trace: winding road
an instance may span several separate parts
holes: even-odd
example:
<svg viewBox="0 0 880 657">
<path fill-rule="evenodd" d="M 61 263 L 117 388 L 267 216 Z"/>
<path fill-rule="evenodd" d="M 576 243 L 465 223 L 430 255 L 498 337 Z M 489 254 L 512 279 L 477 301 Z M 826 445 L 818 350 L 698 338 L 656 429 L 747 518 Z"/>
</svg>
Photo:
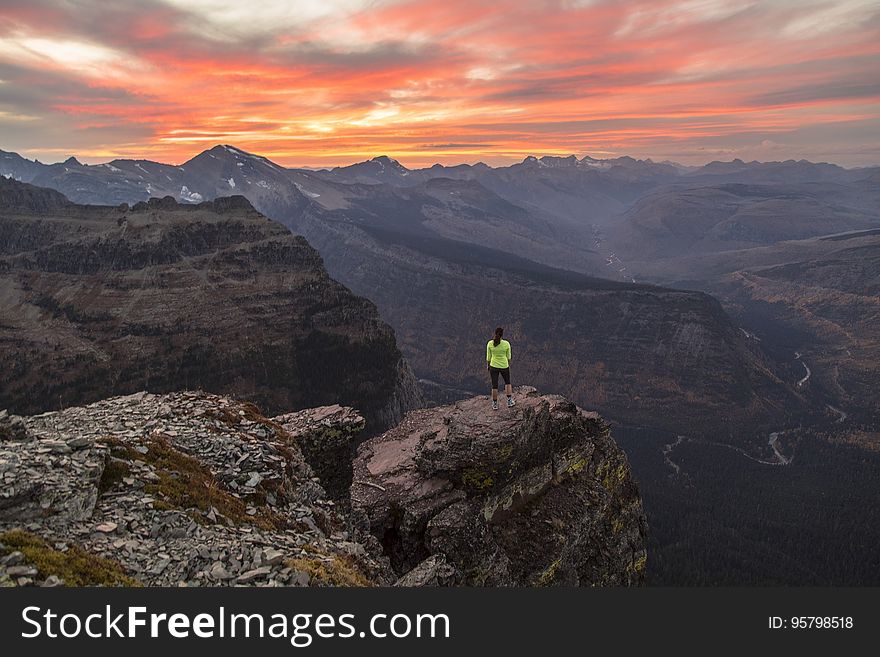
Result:
<svg viewBox="0 0 880 657">
<path fill-rule="evenodd" d="M 664 445 L 661 451 L 665 462 L 673 471 L 669 476 L 675 476 L 681 474 L 681 467 L 672 460 L 672 454 L 676 447 L 684 441 L 727 448 L 736 452 L 752 461 L 763 465 L 778 466 L 786 466 L 792 463 L 794 455 L 787 457 L 781 451 L 778 445 L 778 440 L 786 431 L 777 431 L 769 434 L 768 445 L 773 450 L 774 460 L 763 460 L 753 456 L 740 447 L 724 443 L 711 441 L 705 441 L 678 435 L 675 441 Z M 805 370 L 805 375 L 796 383 L 796 387 L 803 387 L 811 377 L 812 373 L 811 369 L 802 358 L 802 353 L 795 351 L 795 360 L 800 361 Z M 825 404 L 827 408 L 838 416 L 834 423 L 841 424 L 847 420 L 849 416 L 846 412 L 829 404 Z M 747 338 L 758 340 L 758 337 L 741 328 L 740 329 Z"/>
<path fill-rule="evenodd" d="M 769 435 L 768 445 L 773 449 L 775 460 L 770 461 L 757 458 L 753 456 L 741 448 L 728 444 L 719 442 L 698 440 L 679 435 L 675 441 L 664 445 L 662 452 L 665 463 L 669 465 L 673 472 L 670 477 L 681 474 L 681 467 L 671 459 L 672 451 L 685 440 L 694 443 L 726 448 L 736 452 L 746 458 L 754 462 L 762 465 L 777 466 L 786 466 L 792 463 L 793 457 L 786 457 L 779 449 L 777 445 L 778 438 L 785 432 L 774 432 Z"/>
<path fill-rule="evenodd" d="M 802 354 L 799 352 L 795 352 L 795 360 L 800 360 L 805 369 L 805 376 L 799 380 L 796 384 L 797 387 L 801 387 L 810 379 L 811 375 L 811 370 L 805 361 L 801 360 Z"/>
<path fill-rule="evenodd" d="M 770 434 L 768 444 L 773 450 L 777 460 L 777 464 L 782 465 L 789 465 L 791 462 L 793 457 L 785 457 L 780 451 L 777 445 L 778 439 L 782 432 L 774 432 Z"/>
<path fill-rule="evenodd" d="M 671 460 L 669 456 L 673 449 L 679 445 L 685 438 L 683 435 L 678 435 L 676 440 L 672 443 L 664 445 L 662 452 L 665 462 L 675 471 L 669 476 L 674 476 L 680 474 L 680 466 Z"/>
<path fill-rule="evenodd" d="M 835 423 L 840 424 L 844 422 L 848 418 L 848 414 L 846 412 L 839 409 L 829 404 L 825 404 L 827 408 L 839 416 Z"/>
</svg>

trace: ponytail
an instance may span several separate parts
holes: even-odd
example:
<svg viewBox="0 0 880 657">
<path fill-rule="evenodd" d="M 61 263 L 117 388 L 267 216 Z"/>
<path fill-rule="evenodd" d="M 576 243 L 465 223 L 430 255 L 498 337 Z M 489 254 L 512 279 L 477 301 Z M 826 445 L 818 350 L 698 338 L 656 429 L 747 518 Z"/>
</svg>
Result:
<svg viewBox="0 0 880 657">
<path fill-rule="evenodd" d="M 500 342 L 503 335 L 503 328 L 498 326 L 495 330 L 493 340 L 494 346 L 499 346 Z"/>
</svg>

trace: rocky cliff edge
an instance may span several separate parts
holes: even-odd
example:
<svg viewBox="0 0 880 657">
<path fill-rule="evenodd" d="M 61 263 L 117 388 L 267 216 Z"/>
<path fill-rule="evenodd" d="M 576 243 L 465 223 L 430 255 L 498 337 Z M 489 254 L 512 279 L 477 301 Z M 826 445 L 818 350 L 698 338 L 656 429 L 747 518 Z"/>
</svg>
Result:
<svg viewBox="0 0 880 657">
<path fill-rule="evenodd" d="M 485 396 L 447 406 L 411 412 L 399 426 L 361 444 L 352 460 L 365 419 L 355 410 L 337 405 L 309 409 L 268 419 L 252 404 L 202 392 L 140 393 L 25 418 L 0 412 L 0 585 L 129 585 L 200 586 L 539 585 L 636 585 L 644 581 L 646 521 L 626 459 L 600 418 L 557 396 L 542 396 L 531 388 L 518 388 L 515 408 L 493 411 Z"/>
<path fill-rule="evenodd" d="M 399 426 L 361 445 L 354 466 L 351 500 L 354 513 L 381 543 L 403 585 L 635 585 L 643 583 L 646 561 L 646 521 L 637 487 L 625 456 L 610 436 L 609 427 L 594 413 L 589 413 L 560 396 L 539 394 L 534 388 L 522 387 L 515 391 L 516 407 L 493 410 L 486 397 L 477 397 L 447 406 L 410 412 Z"/>
</svg>

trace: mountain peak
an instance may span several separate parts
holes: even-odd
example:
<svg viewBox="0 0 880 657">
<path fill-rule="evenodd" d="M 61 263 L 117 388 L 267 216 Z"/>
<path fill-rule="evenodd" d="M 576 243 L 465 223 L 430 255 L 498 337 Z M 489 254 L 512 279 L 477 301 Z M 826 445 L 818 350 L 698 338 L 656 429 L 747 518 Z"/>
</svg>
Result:
<svg viewBox="0 0 880 657">
<path fill-rule="evenodd" d="M 578 159 L 574 154 L 566 156 L 541 156 L 540 161 L 543 165 L 557 167 L 563 167 L 576 166 L 578 163 Z"/>
<path fill-rule="evenodd" d="M 236 155 L 249 156 L 253 157 L 255 155 L 231 145 L 226 144 L 216 146 L 211 150 L 218 151 L 225 151 L 231 154 Z"/>
<path fill-rule="evenodd" d="M 386 155 L 380 155 L 369 160 L 387 167 L 391 167 L 398 170 L 405 171 L 409 170 L 405 167 L 398 161 Z"/>
<path fill-rule="evenodd" d="M 230 156 L 249 157 L 257 158 L 257 156 L 229 144 L 217 144 L 211 148 L 202 152 L 197 157 L 208 155 L 215 157 L 226 157 Z"/>
<path fill-rule="evenodd" d="M 228 164 L 234 161 L 239 162 L 244 162 L 248 161 L 268 166 L 278 171 L 284 171 L 284 167 L 277 164 L 265 157 L 251 153 L 234 146 L 227 144 L 218 144 L 211 148 L 200 153 L 182 165 L 184 168 L 192 163 L 200 163 L 204 164 L 206 161 L 215 160 Z"/>
</svg>

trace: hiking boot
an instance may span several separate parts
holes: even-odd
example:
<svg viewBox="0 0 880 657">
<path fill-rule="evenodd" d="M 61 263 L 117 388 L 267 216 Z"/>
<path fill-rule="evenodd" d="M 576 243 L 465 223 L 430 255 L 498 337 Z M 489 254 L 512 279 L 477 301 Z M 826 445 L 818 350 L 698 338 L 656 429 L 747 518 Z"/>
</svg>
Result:
<svg viewBox="0 0 880 657">
<path fill-rule="evenodd" d="M 507 401 L 507 405 L 508 407 L 512 407 L 515 406 L 515 402 L 512 397 L 508 397 Z"/>
<path fill-rule="evenodd" d="M 492 406 L 493 410 L 498 410 L 498 404 L 497 400 L 493 400 L 492 402 Z"/>
</svg>

